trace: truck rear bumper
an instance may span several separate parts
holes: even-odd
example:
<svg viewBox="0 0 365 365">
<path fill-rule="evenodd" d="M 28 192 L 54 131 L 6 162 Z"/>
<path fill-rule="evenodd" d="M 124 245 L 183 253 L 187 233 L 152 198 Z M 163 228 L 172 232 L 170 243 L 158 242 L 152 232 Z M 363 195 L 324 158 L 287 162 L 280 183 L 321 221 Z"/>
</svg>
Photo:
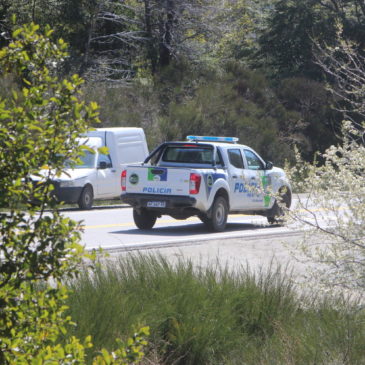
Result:
<svg viewBox="0 0 365 365">
<path fill-rule="evenodd" d="M 130 205 L 135 208 L 147 208 L 153 210 L 165 211 L 179 209 L 194 208 L 196 203 L 196 199 L 188 196 L 181 196 L 171 195 L 171 196 L 151 194 L 127 193 L 121 195 L 121 200 L 125 203 Z"/>
</svg>

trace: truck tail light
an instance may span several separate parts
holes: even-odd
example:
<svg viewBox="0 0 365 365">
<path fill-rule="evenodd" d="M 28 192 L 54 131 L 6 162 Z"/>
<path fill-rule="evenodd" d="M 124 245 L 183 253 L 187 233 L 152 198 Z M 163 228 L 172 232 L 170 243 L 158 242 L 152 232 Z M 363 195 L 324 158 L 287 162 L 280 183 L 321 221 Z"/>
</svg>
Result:
<svg viewBox="0 0 365 365">
<path fill-rule="evenodd" d="M 121 187 L 122 191 L 126 191 L 126 182 L 127 170 L 123 170 L 121 174 Z"/>
<path fill-rule="evenodd" d="M 191 173 L 190 175 L 189 192 L 191 194 L 198 194 L 200 189 L 201 179 L 201 175 L 195 173 Z"/>
</svg>

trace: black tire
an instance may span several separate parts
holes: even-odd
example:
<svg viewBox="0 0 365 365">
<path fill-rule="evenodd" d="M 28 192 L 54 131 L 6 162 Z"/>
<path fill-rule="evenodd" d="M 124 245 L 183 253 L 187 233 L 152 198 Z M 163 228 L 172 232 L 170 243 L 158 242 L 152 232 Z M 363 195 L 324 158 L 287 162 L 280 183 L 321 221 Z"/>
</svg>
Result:
<svg viewBox="0 0 365 365">
<path fill-rule="evenodd" d="M 85 209 L 83 210 L 91 209 L 93 205 L 93 190 L 91 186 L 89 185 L 88 185 L 84 187 L 81 193 L 80 197 L 78 201 L 78 205 L 80 209 Z"/>
<path fill-rule="evenodd" d="M 206 222 L 203 221 L 208 227 L 211 230 L 217 232 L 223 232 L 226 226 L 228 214 L 228 205 L 226 199 L 222 196 L 218 196 L 215 200 L 212 207 L 211 216 Z"/>
<path fill-rule="evenodd" d="M 285 212 L 281 204 L 284 204 L 287 209 L 289 209 L 291 204 L 291 200 L 290 193 L 286 191 L 281 195 L 280 200 L 281 198 L 281 202 L 280 206 L 276 200 L 275 201 L 273 206 L 270 210 L 270 212 L 267 218 L 269 224 L 274 224 L 283 225 L 284 223 L 284 218 Z"/>
<path fill-rule="evenodd" d="M 209 225 L 209 219 L 206 214 L 199 214 L 198 217 L 201 221 L 203 223 L 206 225 Z"/>
<path fill-rule="evenodd" d="M 276 224 L 280 224 L 280 220 L 276 217 L 272 216 L 268 217 L 267 216 L 268 223 L 272 225 Z"/>
<path fill-rule="evenodd" d="M 139 229 L 144 229 L 144 230 L 148 229 L 152 229 L 156 221 L 157 217 L 154 213 L 142 208 L 142 209 L 139 210 L 133 209 L 133 216 L 135 224 Z"/>
</svg>

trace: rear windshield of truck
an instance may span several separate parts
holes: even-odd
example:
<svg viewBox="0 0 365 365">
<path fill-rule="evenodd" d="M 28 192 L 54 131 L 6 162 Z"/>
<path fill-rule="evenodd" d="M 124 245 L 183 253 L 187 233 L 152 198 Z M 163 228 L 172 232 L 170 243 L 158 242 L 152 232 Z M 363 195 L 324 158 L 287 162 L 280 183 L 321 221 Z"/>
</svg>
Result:
<svg viewBox="0 0 365 365">
<path fill-rule="evenodd" d="M 194 147 L 176 146 L 167 146 L 164 151 L 162 157 L 162 161 L 166 162 L 175 163 L 198 164 L 212 164 L 213 158 L 213 149 L 211 148 L 195 146 Z"/>
</svg>

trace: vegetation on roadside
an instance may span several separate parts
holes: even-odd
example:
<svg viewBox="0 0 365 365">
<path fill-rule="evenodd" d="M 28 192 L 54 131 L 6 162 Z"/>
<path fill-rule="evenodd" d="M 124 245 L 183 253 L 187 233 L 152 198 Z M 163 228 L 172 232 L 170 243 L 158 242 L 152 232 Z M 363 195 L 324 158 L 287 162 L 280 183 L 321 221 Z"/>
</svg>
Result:
<svg viewBox="0 0 365 365">
<path fill-rule="evenodd" d="M 365 364 L 363 345 L 365 338 L 365 312 L 357 307 L 356 303 L 350 304 L 344 300 L 319 298 L 316 293 L 299 296 L 289 271 L 273 267 L 254 274 L 244 264 L 235 272 L 217 262 L 211 262 L 200 265 L 184 258 L 173 260 L 150 254 L 127 254 L 102 262 L 93 270 L 86 268 L 79 277 L 68 284 L 70 295 L 68 301 L 69 313 L 78 325 L 71 329 L 76 336 L 83 337 L 87 332 L 93 335 L 95 348 L 105 347 L 111 349 L 115 344 L 115 336 L 125 334 L 139 322 L 148 323 L 151 331 L 149 344 L 146 354 L 146 364 L 241 364 L 283 365 L 296 364 Z"/>
<path fill-rule="evenodd" d="M 331 146 L 322 153 L 318 152 L 316 161 L 311 164 L 304 161 L 298 154 L 294 165 L 290 172 L 291 178 L 297 190 L 307 192 L 306 198 L 301 200 L 288 214 L 290 222 L 294 220 L 296 225 L 305 229 L 306 233 L 298 248 L 300 253 L 305 255 L 305 260 L 315 263 L 312 267 L 310 274 L 319 279 L 326 289 L 338 290 L 349 289 L 363 295 L 365 284 L 364 264 L 365 260 L 365 93 L 364 85 L 365 77 L 365 59 L 357 44 L 346 41 L 340 27 L 336 44 L 332 47 L 322 47 L 318 45 L 320 52 L 318 63 L 335 81 L 335 87 L 330 87 L 331 92 L 338 97 L 342 104 L 341 110 L 345 119 L 342 125 L 342 139 L 336 144 Z"/>
<path fill-rule="evenodd" d="M 78 338 L 67 333 L 66 329 L 72 322 L 66 311 L 67 290 L 62 281 L 77 275 L 79 265 L 86 256 L 80 244 L 80 224 L 62 216 L 52 196 L 53 184 L 46 183 L 63 171 L 65 158 L 76 163 L 81 150 L 76 140 L 80 132 L 85 132 L 89 125 L 98 121 L 97 104 L 85 104 L 80 97 L 82 80 L 77 74 L 67 79 L 59 76 L 58 69 L 67 55 L 65 42 L 50 42 L 52 31 L 47 27 L 43 32 L 33 23 L 16 29 L 12 35 L 13 41 L 6 47 L 0 48 L 0 68 L 2 75 L 1 81 L 15 80 L 19 86 L 0 99 L 0 206 L 8 208 L 0 213 L 0 364 L 85 364 L 85 351 L 93 346 L 89 335 Z M 101 348 L 93 357 L 94 364 L 130 364 L 143 358 L 144 337 L 148 334 L 148 328 L 141 328 L 131 339 L 118 343 L 113 354 Z M 35 184 L 28 178 L 32 175 L 40 176 L 42 182 Z M 65 342 L 60 344 L 61 335 Z"/>
</svg>

